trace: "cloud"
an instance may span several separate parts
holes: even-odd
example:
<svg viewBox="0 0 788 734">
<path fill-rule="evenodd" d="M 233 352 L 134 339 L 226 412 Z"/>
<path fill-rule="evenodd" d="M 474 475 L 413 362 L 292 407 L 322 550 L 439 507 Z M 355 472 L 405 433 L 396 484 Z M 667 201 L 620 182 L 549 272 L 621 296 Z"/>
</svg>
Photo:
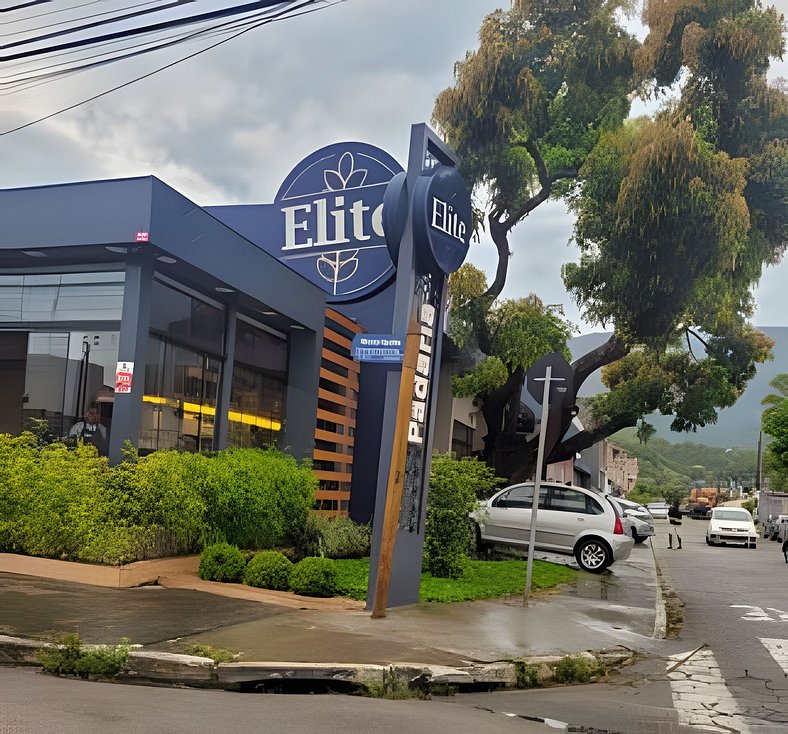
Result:
<svg viewBox="0 0 788 734">
<path fill-rule="evenodd" d="M 216 49 L 22 132 L 0 138 L 0 187 L 11 187 L 154 174 L 201 205 L 271 201 L 285 175 L 304 157 L 319 147 L 343 140 L 358 140 L 378 145 L 405 165 L 411 124 L 429 120 L 436 95 L 453 81 L 453 64 L 477 45 L 478 29 L 485 14 L 509 3 L 493 0 L 348 0 L 311 14 L 262 27 Z M 568 317 L 579 324 L 580 314 L 563 289 L 559 266 L 577 257 L 576 248 L 567 245 L 573 223 L 563 204 L 550 202 L 539 207 L 512 233 L 510 272 L 504 297 L 519 297 L 533 290 L 548 303 L 563 303 Z M 27 120 L 54 110 L 175 60 L 175 53 L 109 66 L 96 74 L 77 75 L 56 87 L 41 87 L 12 105 L 6 96 L 0 110 L 0 122 Z M 786 265 L 767 271 L 759 293 L 759 323 L 785 323 L 785 295 L 778 283 Z M 492 275 L 496 265 L 494 245 L 487 239 L 472 247 L 470 259 Z"/>
</svg>

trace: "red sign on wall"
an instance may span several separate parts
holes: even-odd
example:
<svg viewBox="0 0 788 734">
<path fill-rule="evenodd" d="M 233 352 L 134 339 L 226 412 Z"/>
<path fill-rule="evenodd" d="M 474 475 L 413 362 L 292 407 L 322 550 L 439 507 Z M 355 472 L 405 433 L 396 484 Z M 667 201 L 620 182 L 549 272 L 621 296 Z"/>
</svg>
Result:
<svg viewBox="0 0 788 734">
<path fill-rule="evenodd" d="M 118 362 L 117 365 L 115 380 L 115 393 L 131 393 L 133 375 L 134 363 L 132 362 Z"/>
</svg>

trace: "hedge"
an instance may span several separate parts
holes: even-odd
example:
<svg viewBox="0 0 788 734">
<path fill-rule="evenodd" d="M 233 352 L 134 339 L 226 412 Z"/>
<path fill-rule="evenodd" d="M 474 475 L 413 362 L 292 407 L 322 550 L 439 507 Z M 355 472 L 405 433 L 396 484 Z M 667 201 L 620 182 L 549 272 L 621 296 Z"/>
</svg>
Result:
<svg viewBox="0 0 788 734">
<path fill-rule="evenodd" d="M 140 458 L 130 451 L 127 459 L 114 467 L 91 446 L 70 447 L 61 443 L 42 444 L 37 436 L 27 431 L 19 436 L 0 434 L 0 551 L 114 565 L 149 558 L 193 553 L 212 542 L 226 542 L 252 550 L 291 545 L 301 536 L 312 506 L 317 482 L 308 462 L 301 463 L 276 449 L 235 449 L 208 455 L 163 450 Z"/>
</svg>

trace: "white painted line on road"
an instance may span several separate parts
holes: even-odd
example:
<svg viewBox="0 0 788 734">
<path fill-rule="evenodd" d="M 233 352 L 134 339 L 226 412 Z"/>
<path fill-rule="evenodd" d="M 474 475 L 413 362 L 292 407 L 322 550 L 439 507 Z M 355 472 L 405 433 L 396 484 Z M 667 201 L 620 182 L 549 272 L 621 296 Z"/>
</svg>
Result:
<svg viewBox="0 0 788 734">
<path fill-rule="evenodd" d="M 769 622 L 788 621 L 788 614 L 784 613 L 779 610 L 768 608 L 772 611 L 778 612 L 779 619 L 773 619 L 767 611 L 760 607 L 749 605 L 734 604 L 729 607 L 736 609 L 748 609 L 752 610 L 741 617 L 742 620 L 747 621 Z"/>
<path fill-rule="evenodd" d="M 788 640 L 769 638 L 759 638 L 761 642 L 766 648 L 772 657 L 782 669 L 787 676 L 788 674 Z"/>
<path fill-rule="evenodd" d="M 712 652 L 707 649 L 700 649 L 693 654 L 689 651 L 669 657 L 667 668 L 672 668 L 677 663 L 687 659 L 681 666 L 667 673 L 671 688 L 671 692 L 679 724 L 704 731 L 746 734 L 751 734 L 751 730 L 743 718 L 735 700 L 726 686 L 718 664 Z"/>
</svg>

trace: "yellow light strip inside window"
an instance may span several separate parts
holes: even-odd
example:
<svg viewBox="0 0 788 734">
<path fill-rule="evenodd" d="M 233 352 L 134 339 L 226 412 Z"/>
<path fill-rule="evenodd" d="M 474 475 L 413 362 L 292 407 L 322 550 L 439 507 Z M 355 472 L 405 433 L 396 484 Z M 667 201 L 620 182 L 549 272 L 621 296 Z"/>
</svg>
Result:
<svg viewBox="0 0 788 734">
<path fill-rule="evenodd" d="M 149 395 L 143 395 L 143 401 L 156 405 L 162 405 L 182 410 L 188 413 L 200 414 L 208 416 L 215 416 L 215 408 L 211 406 L 204 406 L 196 403 L 188 402 L 180 403 L 178 399 Z M 269 430 L 280 431 L 282 426 L 280 421 L 231 410 L 227 413 L 229 421 L 250 425 Z"/>
</svg>

